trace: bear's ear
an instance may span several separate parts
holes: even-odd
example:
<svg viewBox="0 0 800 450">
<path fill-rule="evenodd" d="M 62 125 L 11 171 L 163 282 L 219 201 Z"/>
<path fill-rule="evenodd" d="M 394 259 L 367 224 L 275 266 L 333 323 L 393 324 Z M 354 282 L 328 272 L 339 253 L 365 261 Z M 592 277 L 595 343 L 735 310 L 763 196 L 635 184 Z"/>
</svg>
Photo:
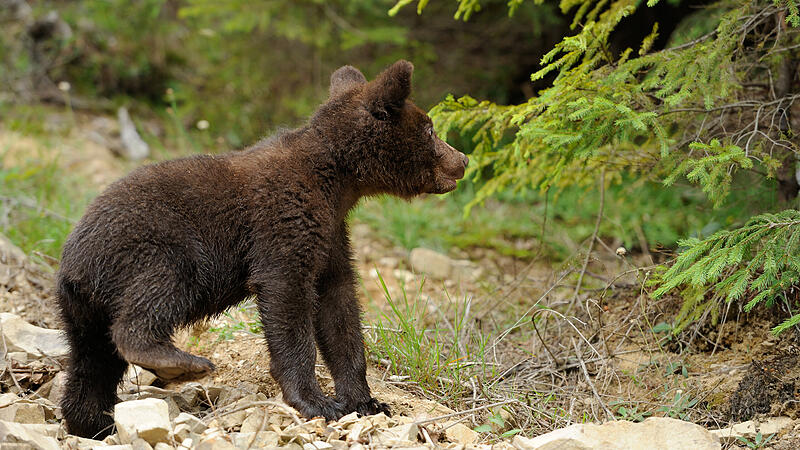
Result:
<svg viewBox="0 0 800 450">
<path fill-rule="evenodd" d="M 413 71 L 413 64 L 405 60 L 399 60 L 379 74 L 377 78 L 368 85 L 367 92 L 367 103 L 368 108 L 373 115 L 380 120 L 386 120 L 391 113 L 401 108 L 411 92 L 411 78 Z"/>
<path fill-rule="evenodd" d="M 366 83 L 367 81 L 364 75 L 356 68 L 352 66 L 346 65 L 336 70 L 331 76 L 329 95 L 332 98 L 352 88 Z"/>
</svg>

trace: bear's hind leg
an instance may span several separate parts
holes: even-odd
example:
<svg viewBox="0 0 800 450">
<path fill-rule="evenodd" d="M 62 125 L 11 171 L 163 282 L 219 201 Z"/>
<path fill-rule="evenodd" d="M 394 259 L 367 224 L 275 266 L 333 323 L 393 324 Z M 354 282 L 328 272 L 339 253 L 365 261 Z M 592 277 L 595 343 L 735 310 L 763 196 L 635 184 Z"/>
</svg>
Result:
<svg viewBox="0 0 800 450">
<path fill-rule="evenodd" d="M 180 379 L 184 380 L 202 377 L 215 369 L 213 363 L 205 358 L 193 355 L 177 348 L 172 341 L 173 330 L 181 323 L 181 315 L 176 312 L 188 310 L 188 306 L 181 306 L 173 304 L 160 305 L 158 300 L 139 298 L 128 298 L 121 303 L 122 309 L 116 316 L 111 327 L 111 337 L 122 357 L 127 361 L 152 371 L 161 378 L 167 380 Z M 163 298 L 175 302 L 179 295 L 169 295 L 164 288 L 159 295 Z M 170 284 L 160 283 L 158 288 L 163 288 Z"/>
<path fill-rule="evenodd" d="M 127 361 L 152 371 L 160 378 L 164 380 L 189 380 L 202 377 L 212 372 L 215 368 L 214 364 L 208 359 L 190 354 L 177 348 L 170 340 L 159 340 L 141 336 L 121 336 L 115 333 L 115 342 L 120 352 Z"/>
<path fill-rule="evenodd" d="M 99 314 L 93 317 L 76 318 L 69 316 L 66 312 L 62 314 L 65 330 L 71 351 L 67 368 L 67 377 L 64 395 L 60 404 L 69 433 L 88 438 L 102 439 L 112 432 L 113 425 L 112 410 L 117 401 L 116 390 L 121 380 L 128 363 L 119 357 L 109 335 L 108 319 L 99 319 L 106 316 Z"/>
</svg>

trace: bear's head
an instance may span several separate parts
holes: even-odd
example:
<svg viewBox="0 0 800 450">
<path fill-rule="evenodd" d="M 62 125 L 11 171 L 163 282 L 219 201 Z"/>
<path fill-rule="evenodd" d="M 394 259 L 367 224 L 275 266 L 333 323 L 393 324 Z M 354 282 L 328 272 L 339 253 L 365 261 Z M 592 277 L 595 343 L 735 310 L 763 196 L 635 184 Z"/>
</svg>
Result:
<svg viewBox="0 0 800 450">
<path fill-rule="evenodd" d="M 432 122 L 426 113 L 409 100 L 413 67 L 409 61 L 400 60 L 383 71 L 375 80 L 368 82 L 359 70 L 351 66 L 344 66 L 332 73 L 329 98 L 311 119 L 311 127 L 319 131 L 326 143 L 337 156 L 341 164 L 353 178 L 360 192 L 365 195 L 385 193 L 406 197 L 427 193 L 446 193 L 456 188 L 457 181 L 463 177 L 468 161 L 466 156 L 449 145 L 436 135 Z"/>
</svg>

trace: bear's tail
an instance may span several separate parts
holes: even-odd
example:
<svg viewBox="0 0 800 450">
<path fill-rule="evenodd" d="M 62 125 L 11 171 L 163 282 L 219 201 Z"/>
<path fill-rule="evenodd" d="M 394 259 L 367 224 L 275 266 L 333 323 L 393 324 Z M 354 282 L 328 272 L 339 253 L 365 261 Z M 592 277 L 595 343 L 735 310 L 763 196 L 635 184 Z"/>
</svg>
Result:
<svg viewBox="0 0 800 450">
<path fill-rule="evenodd" d="M 110 336 L 110 318 L 106 312 L 92 305 L 88 298 L 80 293 L 77 285 L 61 278 L 57 281 L 56 295 L 61 311 L 61 317 L 70 349 L 65 390 L 60 405 L 69 433 L 88 438 L 101 439 L 111 433 L 113 428 L 113 407 L 118 400 L 116 392 L 128 363 L 119 356 Z"/>
</svg>

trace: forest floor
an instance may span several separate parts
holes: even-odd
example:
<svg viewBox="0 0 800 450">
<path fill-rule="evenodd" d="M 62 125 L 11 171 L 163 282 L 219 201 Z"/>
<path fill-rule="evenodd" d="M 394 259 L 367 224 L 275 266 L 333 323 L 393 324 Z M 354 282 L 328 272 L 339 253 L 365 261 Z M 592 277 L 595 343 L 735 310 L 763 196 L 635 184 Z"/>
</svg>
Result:
<svg viewBox="0 0 800 450">
<path fill-rule="evenodd" d="M 793 330 L 776 337 L 768 331 L 781 320 L 763 308 L 746 315 L 738 305 L 720 305 L 717 315 L 674 335 L 669 325 L 680 311 L 681 301 L 678 297 L 650 298 L 648 282 L 655 272 L 650 255 L 618 256 L 612 248 L 597 246 L 583 271 L 583 257 L 573 264 L 536 260 L 519 260 L 484 248 L 450 249 L 449 261 L 469 268 L 444 279 L 426 278 L 412 267 L 408 249 L 394 247 L 362 222 L 352 226 L 370 360 L 369 379 L 375 397 L 388 403 L 394 412 L 411 417 L 442 415 L 477 408 L 475 412 L 456 416 L 478 432 L 481 443 L 504 441 L 517 433 L 533 436 L 575 423 L 620 419 L 640 421 L 650 416 L 673 417 L 716 429 L 751 419 L 784 416 L 797 421 L 800 398 L 800 350 Z M 270 375 L 267 351 L 256 328 L 252 304 L 247 302 L 225 315 L 181 333 L 176 339 L 185 349 L 212 359 L 218 369 L 199 383 L 206 385 L 253 384 L 270 399 L 280 393 Z M 72 132 L 44 139 L 0 129 L 3 168 L 22 165 L 32 154 L 39 158 L 54 156 L 63 169 L 99 190 L 132 167 L 86 136 L 93 131 L 93 118 L 82 118 Z M 37 269 L 35 280 L 0 289 L 0 312 L 13 312 L 31 323 L 48 328 L 58 328 L 51 291 L 52 269 Z M 766 446 L 777 449 L 800 448 L 800 421 L 794 423 L 769 440 Z M 322 387 L 331 393 L 332 381 L 321 363 L 318 372 Z M 54 372 L 29 384 L 31 391 L 49 381 Z M 723 448 L 747 447 L 744 441 L 724 443 Z M 402 335 L 396 340 L 387 340 L 386 332 Z M 164 389 L 180 389 L 175 384 L 159 384 Z M 407 366 L 398 363 L 398 355 L 406 357 Z M 409 330 L 420 335 L 408 338 Z"/>
</svg>

